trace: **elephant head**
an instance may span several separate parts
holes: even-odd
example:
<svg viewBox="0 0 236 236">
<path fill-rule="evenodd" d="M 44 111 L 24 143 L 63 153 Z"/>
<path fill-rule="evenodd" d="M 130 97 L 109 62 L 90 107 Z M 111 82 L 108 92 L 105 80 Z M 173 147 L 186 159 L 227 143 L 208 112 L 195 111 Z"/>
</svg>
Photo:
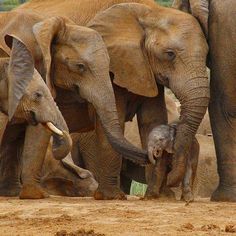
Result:
<svg viewBox="0 0 236 236">
<path fill-rule="evenodd" d="M 157 5 L 150 7 L 142 4 L 132 3 L 116 4 L 112 7 L 98 13 L 87 25 L 100 33 L 107 46 L 111 62 L 110 69 L 114 76 L 114 83 L 129 90 L 134 93 L 145 96 L 157 96 L 158 92 L 156 82 L 170 88 L 179 100 L 181 104 L 181 112 L 176 134 L 174 145 L 175 157 L 173 163 L 173 169 L 168 178 L 168 183 L 171 187 L 177 184 L 182 180 L 184 174 L 186 161 L 185 157 L 190 147 L 199 125 L 206 111 L 209 100 L 209 86 L 205 63 L 208 51 L 208 47 L 203 33 L 196 19 L 190 15 L 174 9 L 162 7 Z"/>
<path fill-rule="evenodd" d="M 70 197 L 82 196 L 84 197 L 89 196 L 93 196 L 94 193 L 98 186 L 97 182 L 93 176 L 92 173 L 75 165 L 69 155 L 64 159 L 59 161 L 52 158 L 53 154 L 51 145 L 49 145 L 44 162 L 42 170 L 41 185 L 46 189 L 49 194 L 55 195 L 72 196 Z"/>
<path fill-rule="evenodd" d="M 55 97 L 56 95 L 55 86 L 65 89 L 72 90 L 79 94 L 79 96 L 86 100 L 94 106 L 110 143 L 114 149 L 132 160 L 142 164 L 146 163 L 148 160 L 146 151 L 141 150 L 135 147 L 124 138 L 119 122 L 117 112 L 113 88 L 110 80 L 109 69 L 109 58 L 106 47 L 100 35 L 94 30 L 84 27 L 79 26 L 67 19 L 60 17 L 52 17 L 43 20 L 37 15 L 23 11 L 17 11 L 10 13 L 12 14 L 11 22 L 6 25 L 2 31 L 6 33 L 11 31 L 15 34 L 23 41 L 33 54 L 35 61 L 36 68 L 40 71 L 41 75 L 45 76 L 46 83 Z M 9 45 L 8 39 L 5 44 Z M 21 23 L 20 27 L 18 24 L 19 20 Z"/>
<path fill-rule="evenodd" d="M 1 137 L 4 132 L 6 124 L 9 120 L 11 121 L 13 117 L 27 122 L 32 125 L 42 124 L 51 131 L 54 137 L 54 149 L 55 158 L 60 159 L 65 157 L 70 152 L 72 145 L 72 141 L 69 135 L 67 126 L 46 85 L 40 75 L 34 68 L 33 58 L 30 52 L 22 42 L 17 37 L 8 35 L 6 36 L 11 45 L 11 52 L 10 57 L 0 59 L 1 75 L 0 88 L 1 92 L 0 99 L 3 112 L 8 119 L 1 123 L 3 127 L 1 127 Z"/>
</svg>

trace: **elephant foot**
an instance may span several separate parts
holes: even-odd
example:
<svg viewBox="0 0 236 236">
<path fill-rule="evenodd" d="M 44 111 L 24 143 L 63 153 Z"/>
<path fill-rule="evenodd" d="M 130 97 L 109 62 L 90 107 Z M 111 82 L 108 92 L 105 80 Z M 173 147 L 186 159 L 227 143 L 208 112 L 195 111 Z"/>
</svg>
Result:
<svg viewBox="0 0 236 236">
<path fill-rule="evenodd" d="M 186 202 L 187 203 L 193 202 L 194 201 L 194 197 L 191 191 L 190 192 L 186 192 L 182 194 L 181 199 L 181 200 Z"/>
<path fill-rule="evenodd" d="M 152 189 L 148 188 L 145 194 L 145 199 L 170 199 L 168 200 L 173 199 L 175 199 L 175 195 L 173 191 L 170 188 L 167 187 L 163 188 L 159 193 L 159 190 Z"/>
<path fill-rule="evenodd" d="M 159 199 L 160 195 L 159 190 L 156 190 L 152 188 L 148 187 L 145 194 L 144 199 L 147 200 L 155 199 Z"/>
<path fill-rule="evenodd" d="M 43 189 L 40 185 L 34 184 L 24 184 L 21 190 L 19 197 L 21 199 L 39 199 L 48 198 L 49 196 L 49 194 L 44 190 Z"/>
<path fill-rule="evenodd" d="M 7 182 L 5 183 L 0 183 L 0 196 L 12 197 L 17 196 L 18 196 L 21 190 L 21 185 L 19 184 L 10 184 Z"/>
<path fill-rule="evenodd" d="M 117 187 L 109 187 L 111 188 L 102 189 L 98 187 L 98 188 L 95 192 L 94 196 L 95 200 L 127 200 L 127 198 L 125 194 Z"/>
<path fill-rule="evenodd" d="M 161 191 L 160 194 L 160 198 L 172 200 L 176 200 L 175 195 L 175 194 L 169 187 L 165 186 Z"/>
<path fill-rule="evenodd" d="M 230 188 L 228 187 L 224 187 L 220 185 L 213 193 L 211 197 L 211 201 L 224 202 L 236 202 L 236 187 L 232 187 Z"/>
</svg>

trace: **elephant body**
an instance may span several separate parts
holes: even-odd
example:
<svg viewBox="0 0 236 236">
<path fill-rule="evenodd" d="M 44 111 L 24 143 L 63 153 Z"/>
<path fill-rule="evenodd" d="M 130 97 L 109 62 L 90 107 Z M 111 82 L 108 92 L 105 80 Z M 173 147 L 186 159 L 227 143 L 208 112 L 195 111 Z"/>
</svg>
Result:
<svg viewBox="0 0 236 236">
<path fill-rule="evenodd" d="M 236 29 L 235 11 L 236 7 L 236 2 L 232 0 L 228 1 L 212 0 L 191 0 L 187 1 L 183 0 L 176 0 L 173 6 L 191 13 L 197 18 L 204 29 L 209 45 L 210 52 L 209 59 L 209 65 L 211 72 L 211 98 L 209 107 L 209 111 L 215 145 L 216 150 L 219 179 L 219 184 L 212 196 L 212 201 L 236 201 L 236 168 L 235 145 L 235 92 L 235 70 L 236 62 L 235 57 L 236 49 L 235 45 Z"/>
<path fill-rule="evenodd" d="M 126 157 L 137 163 L 146 164 L 148 160 L 146 152 L 131 145 L 124 137 L 119 123 L 113 90 L 109 75 L 109 59 L 106 47 L 100 35 L 94 30 L 76 25 L 71 20 L 60 17 L 51 17 L 29 11 L 25 11 L 20 9 L 0 15 L 1 33 L 2 36 L 7 33 L 17 35 L 27 46 L 33 55 L 36 67 L 46 82 L 53 95 L 56 96 L 56 101 L 69 126 L 69 130 L 80 132 L 87 131 L 95 128 L 100 137 L 98 147 L 102 153 L 108 153 L 106 149 L 110 149 L 110 166 L 111 172 L 118 170 L 117 164 L 121 162 L 120 157 L 116 155 L 112 156 L 114 152 L 111 146 L 118 152 L 122 153 L 126 153 Z M 110 198 L 124 198 L 124 194 L 120 192 L 116 183 L 112 191 L 109 190 Z M 1 45 L 5 50 L 10 43 L 6 38 L 6 44 L 1 36 Z M 32 131 L 28 134 L 31 136 L 37 135 L 37 131 Z M 39 146 L 34 149 L 41 156 L 41 151 Z M 104 165 L 104 160 L 97 160 L 98 165 Z M 49 141 L 45 134 L 41 134 L 43 140 Z M 114 179 L 113 176 L 108 175 L 109 178 Z M 24 26 L 24 31 L 20 29 Z M 50 50 L 51 46 L 55 50 Z M 42 156 L 37 158 L 42 160 Z M 100 182 L 103 182 L 102 177 Z"/>
<path fill-rule="evenodd" d="M 205 134 L 206 130 L 205 127 L 209 127 L 210 125 L 209 117 L 206 115 L 199 128 L 198 133 L 196 136 L 198 142 L 200 146 L 200 150 L 197 171 L 193 187 L 194 196 L 199 197 L 205 197 L 209 198 L 218 184 L 218 178 L 216 164 L 216 158 L 214 145 L 212 136 L 208 135 L 211 130 L 207 130 L 207 134 Z M 76 133 L 71 134 L 73 140 L 72 157 L 76 165 L 89 169 L 92 173 L 96 173 L 96 166 L 93 161 L 96 157 L 96 135 L 93 131 L 78 134 Z M 120 178 L 122 190 L 129 195 L 132 180 L 145 184 L 147 184 L 145 173 L 145 168 L 135 164 L 127 160 L 123 160 Z M 132 143 L 137 146 L 141 146 L 141 143 L 136 116 L 132 122 L 127 122 L 125 126 L 125 137 Z M 179 115 L 175 101 L 169 96 L 164 96 L 167 102 L 168 120 L 172 122 L 178 119 Z M 173 193 L 168 189 L 162 189 L 158 197 L 164 196 L 173 197 Z M 178 188 L 171 189 L 175 192 L 177 198 L 181 197 L 182 190 Z M 154 193 L 150 193 L 148 197 L 153 197 L 159 190 Z M 193 154 L 197 152 L 194 147 Z M 158 178 L 157 182 L 161 181 Z"/>
<path fill-rule="evenodd" d="M 67 82 L 65 87 L 65 72 L 68 68 L 82 75 L 85 70 L 84 61 L 75 65 L 59 45 L 54 44 L 54 55 L 50 57 L 46 53 L 46 62 L 52 63 L 54 70 L 54 83 L 57 95 L 56 100 L 62 112 L 71 131 L 85 131 L 92 130 L 95 126 L 96 138 L 96 150 L 97 154 L 93 164 L 95 175 L 99 183 L 99 187 L 95 195 L 95 199 L 102 199 L 125 198 L 119 187 L 122 162 L 120 155 L 111 148 L 110 144 L 125 157 L 132 156 L 140 156 L 139 160 L 132 158 L 136 163 L 145 164 L 141 159 L 145 156 L 133 148 L 127 152 L 123 147 L 123 152 L 119 151 L 122 142 L 118 143 L 114 137 L 117 131 L 111 132 L 113 137 L 108 132 L 118 125 L 110 125 L 119 120 L 122 129 L 124 129 L 124 123 L 132 119 L 136 113 L 143 148 L 146 148 L 146 140 L 149 130 L 154 126 L 167 123 L 167 115 L 164 97 L 164 86 L 168 86 L 180 101 L 181 105 L 181 114 L 174 146 L 175 152 L 173 162 L 173 169 L 168 176 L 168 185 L 173 186 L 179 183 L 182 179 L 184 174 L 183 153 L 188 152 L 197 129 L 206 111 L 209 98 L 208 83 L 206 74 L 205 63 L 208 48 L 199 25 L 193 17 L 175 10 L 162 7 L 150 0 L 125 1 L 121 0 L 91 1 L 37 1 L 33 0 L 19 7 L 15 12 L 36 12 L 47 19 L 43 22 L 33 26 L 36 39 L 40 45 L 40 33 L 44 32 L 43 25 L 49 27 L 57 16 L 67 17 L 78 25 L 87 26 L 99 33 L 104 41 L 110 57 L 110 68 L 105 55 L 108 53 L 104 51 L 103 55 L 94 55 L 95 61 L 92 68 L 103 68 L 103 73 L 97 69 L 94 73 L 103 78 L 110 73 L 117 109 L 113 106 L 107 107 L 113 99 L 108 88 L 106 77 L 106 92 L 100 87 L 96 87 L 96 91 L 91 88 L 96 85 L 97 77 L 91 85 L 86 78 L 75 83 L 71 80 Z M 70 89 L 72 84 L 77 85 L 80 103 L 82 98 L 86 101 L 81 112 L 78 104 L 78 96 L 73 97 L 71 91 L 67 92 L 62 89 Z M 151 176 L 154 170 L 152 165 L 147 165 L 146 178 L 150 188 L 152 185 Z M 58 34 L 57 42 L 71 33 L 65 29 L 64 32 Z M 79 115 L 84 112 L 84 121 L 76 122 L 73 117 Z M 89 35 L 86 31 L 81 31 L 87 42 L 91 42 Z M 111 115 L 117 110 L 119 116 L 115 119 Z M 87 102 L 88 101 L 96 108 L 96 114 Z M 107 106 L 101 105 L 102 96 Z M 88 83 L 91 87 L 89 92 L 85 87 Z M 98 97 L 90 97 L 93 91 Z M 95 45 L 102 45 L 101 42 L 96 41 Z M 71 73 L 70 78 L 75 78 L 75 74 Z M 111 121 L 108 127 L 105 121 Z M 46 50 L 42 43 L 41 50 Z M 81 50 L 78 43 L 76 50 Z M 79 39 L 81 35 L 74 34 Z M 92 123 L 88 122 L 92 116 Z M 193 33 L 188 33 L 190 28 Z M 97 34 L 93 39 L 98 39 Z M 181 29 L 177 33 L 175 29 Z M 64 61 L 60 61 L 64 55 Z M 56 26 L 51 28 L 57 30 Z"/>
<path fill-rule="evenodd" d="M 29 146 L 31 150 L 36 146 L 42 148 L 41 152 L 43 156 L 43 147 L 44 143 L 40 140 L 40 136 L 32 137 L 28 137 L 30 130 L 35 129 L 45 134 L 49 139 L 53 133 L 53 152 L 56 158 L 64 158 L 70 151 L 72 144 L 66 124 L 47 87 L 38 73 L 34 68 L 33 58 L 30 52 L 22 42 L 13 36 L 8 36 L 12 43 L 11 55 L 0 59 L 0 69 L 1 73 L 0 80 L 0 115 L 1 119 L 0 138 L 1 147 L 0 182 L 0 195 L 13 196 L 18 195 L 21 188 L 21 179 L 23 183 L 23 187 L 19 197 L 38 197 L 47 195 L 39 185 L 37 181 L 40 177 L 42 163 L 34 156 L 34 152 L 30 153 Z M 21 168 L 22 159 L 20 157 L 23 151 L 23 167 Z M 33 187 L 35 191 L 31 191 Z"/>
</svg>

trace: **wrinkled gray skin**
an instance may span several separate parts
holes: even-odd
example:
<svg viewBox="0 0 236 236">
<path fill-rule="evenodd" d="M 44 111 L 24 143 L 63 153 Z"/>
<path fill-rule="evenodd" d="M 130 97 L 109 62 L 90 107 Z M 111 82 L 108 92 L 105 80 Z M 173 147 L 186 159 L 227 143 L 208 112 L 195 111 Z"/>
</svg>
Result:
<svg viewBox="0 0 236 236">
<path fill-rule="evenodd" d="M 211 70 L 211 99 L 209 107 L 209 111 L 216 151 L 217 157 L 218 172 L 220 179 L 219 184 L 212 196 L 211 200 L 216 201 L 225 201 L 236 202 L 236 156 L 235 129 L 236 125 L 235 118 L 235 102 L 236 104 L 235 88 L 236 46 L 235 42 L 236 34 L 236 20 L 235 16 L 236 2 L 235 0 L 222 1 L 223 0 L 176 0 L 174 7 L 181 9 L 181 6 L 185 6 L 186 11 L 192 13 L 199 21 L 205 30 L 209 45 L 210 52 L 209 57 L 209 66 Z"/>
<path fill-rule="evenodd" d="M 147 143 L 149 159 L 155 166 L 156 171 L 157 175 L 157 181 L 155 186 L 154 184 L 155 191 L 157 195 L 160 194 L 163 183 L 166 179 L 168 173 L 172 167 L 171 162 L 172 164 L 172 155 L 164 154 L 162 153 L 165 152 L 171 154 L 174 152 L 173 148 L 176 131 L 176 125 L 172 124 L 173 125 L 161 125 L 153 128 L 149 134 L 148 139 L 148 145 Z M 187 160 L 186 168 L 184 176 L 182 183 L 182 196 L 181 198 L 187 202 L 190 202 L 194 200 L 193 191 L 193 184 L 196 174 L 199 152 L 199 145 L 195 137 L 188 155 L 187 153 L 186 162 Z M 149 190 L 147 188 L 147 193 Z M 148 196 L 148 194 L 145 195 Z"/>
<path fill-rule="evenodd" d="M 19 197 L 25 198 L 27 196 L 33 198 L 38 198 L 47 195 L 38 184 L 41 171 L 42 163 L 38 163 L 37 156 L 33 156 L 28 154 L 29 149 L 34 150 L 35 146 L 42 148 L 44 144 L 39 136 L 29 136 L 30 130 L 36 130 L 41 131 L 49 137 L 53 134 L 54 138 L 53 150 L 55 158 L 60 159 L 64 157 L 70 152 L 72 144 L 71 138 L 68 134 L 68 129 L 64 120 L 51 95 L 49 90 L 38 73 L 34 68 L 33 60 L 31 54 L 22 42 L 15 38 L 9 36 L 12 41 L 12 45 L 11 56 L 6 58 L 0 58 L 0 113 L 1 123 L 0 132 L 1 142 L 0 177 L 0 195 L 9 196 L 13 196 L 18 195 L 21 188 L 20 177 L 20 154 L 23 148 L 23 165 L 21 178 L 23 183 L 23 188 Z M 47 121 L 53 123 L 58 129 L 62 131 L 63 135 L 61 136 L 49 130 L 46 126 Z M 23 146 L 23 137 L 25 137 L 24 149 Z M 58 150 L 59 148 L 62 152 L 62 156 Z M 30 125 L 26 125 L 27 121 Z M 28 186 L 31 186 L 30 191 Z M 36 191 L 31 191 L 33 189 Z"/>
</svg>

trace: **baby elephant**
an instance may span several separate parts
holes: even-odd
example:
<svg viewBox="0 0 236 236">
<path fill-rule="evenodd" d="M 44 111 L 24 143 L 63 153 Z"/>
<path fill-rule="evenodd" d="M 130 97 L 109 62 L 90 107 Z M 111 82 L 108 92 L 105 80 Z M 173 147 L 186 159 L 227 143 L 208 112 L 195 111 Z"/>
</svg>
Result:
<svg viewBox="0 0 236 236">
<path fill-rule="evenodd" d="M 158 188 L 160 193 L 163 181 L 165 181 L 168 173 L 171 169 L 171 160 L 173 156 L 173 149 L 174 141 L 176 133 L 176 124 L 169 125 L 161 125 L 154 128 L 152 130 L 149 134 L 148 139 L 148 152 L 149 160 L 156 166 L 158 183 L 156 183 L 156 187 Z M 194 200 L 192 189 L 193 187 L 193 182 L 195 178 L 197 169 L 199 153 L 199 144 L 196 138 L 194 138 L 191 148 L 186 159 L 187 160 L 185 173 L 184 178 L 182 182 L 182 199 L 186 201 L 186 202 L 190 202 Z M 168 158 L 170 156 L 170 161 L 163 160 Z"/>
</svg>

